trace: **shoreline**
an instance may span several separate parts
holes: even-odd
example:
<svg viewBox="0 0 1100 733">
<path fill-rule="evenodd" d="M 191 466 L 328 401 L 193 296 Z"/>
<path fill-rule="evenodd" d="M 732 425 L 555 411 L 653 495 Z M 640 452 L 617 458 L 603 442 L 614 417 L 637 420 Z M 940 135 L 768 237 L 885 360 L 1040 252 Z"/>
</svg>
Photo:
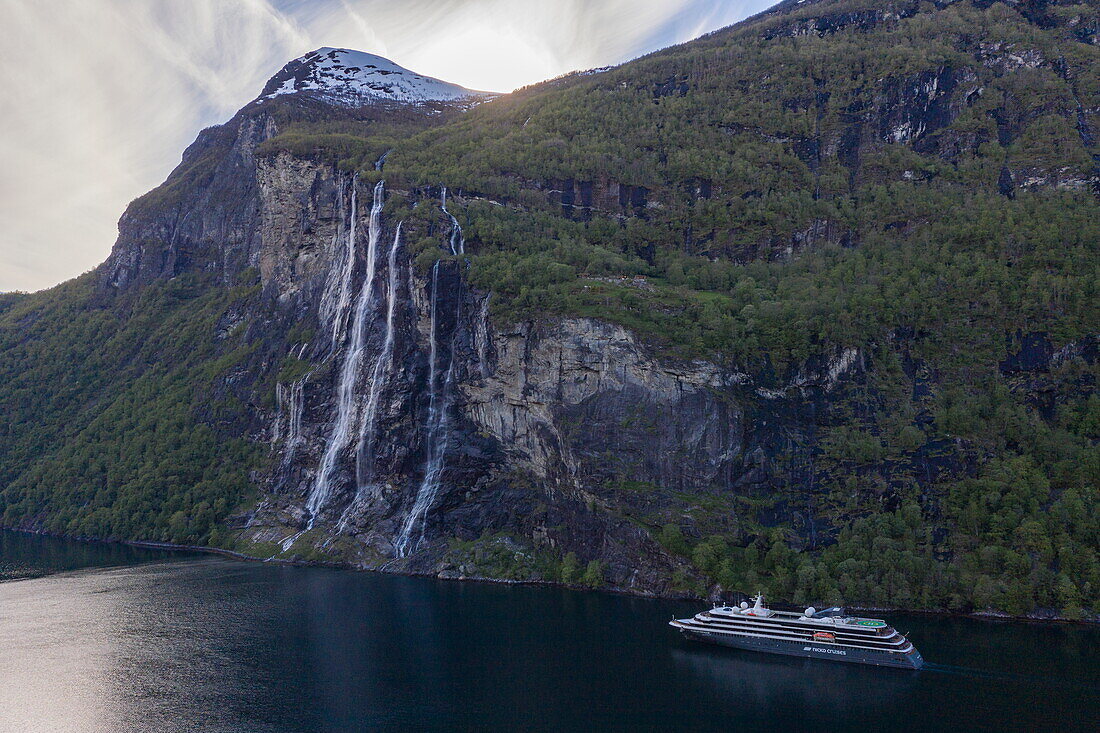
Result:
<svg viewBox="0 0 1100 733">
<path fill-rule="evenodd" d="M 543 580 L 514 580 L 477 576 L 455 576 L 397 571 L 375 568 L 358 567 L 349 563 L 320 562 L 271 557 L 262 558 L 223 548 L 144 540 L 117 540 L 88 537 L 75 537 L 32 529 L 0 526 L 2 530 L 72 541 L 112 545 L 120 545 L 173 552 L 193 552 L 220 556 L 245 562 L 277 564 L 287 566 L 314 567 L 357 572 L 372 572 L 457 582 L 475 582 L 508 585 L 548 586 L 653 599 L 710 602 L 706 597 L 669 597 L 612 587 L 592 588 Z M 897 607 L 864 606 L 856 604 L 844 604 L 844 608 L 852 611 L 872 613 L 897 613 L 954 618 L 967 618 L 991 622 L 1008 622 L 1045 623 L 1096 626 L 1100 625 L 1100 614 L 1075 620 L 1059 616 L 1017 616 L 994 610 L 963 612 L 946 609 L 912 609 Z"/>
</svg>

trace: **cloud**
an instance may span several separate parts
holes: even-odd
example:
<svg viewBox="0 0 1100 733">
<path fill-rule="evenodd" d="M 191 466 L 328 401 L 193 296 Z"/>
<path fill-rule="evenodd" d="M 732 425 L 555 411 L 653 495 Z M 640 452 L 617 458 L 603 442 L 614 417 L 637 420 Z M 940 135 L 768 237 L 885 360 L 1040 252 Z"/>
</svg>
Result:
<svg viewBox="0 0 1100 733">
<path fill-rule="evenodd" d="M 202 127 L 226 118 L 256 93 L 271 68 L 271 53 L 287 57 L 310 41 L 304 31 L 262 1 L 226 4 L 217 0 L 180 0 L 150 3 L 51 0 L 46 2 L 0 0 L 5 39 L 0 48 L 0 93 L 6 101 L 0 112 L 0 156 L 4 161 L 0 181 L 0 290 L 42 288 L 88 270 L 104 259 L 116 235 L 116 221 L 128 201 L 157 184 L 178 161 L 182 150 Z"/>
<path fill-rule="evenodd" d="M 0 291 L 42 289 L 92 268 L 106 257 L 117 233 L 116 221 L 128 202 L 161 182 L 199 129 L 225 120 L 257 94 L 265 81 L 288 60 L 320 46 L 345 46 L 384 55 L 409 68 L 474 88 L 503 91 L 573 70 L 616 63 L 727 24 L 767 6 L 768 1 L 714 2 L 691 0 L 343 0 L 0 0 L 0 94 L 4 100 L 0 115 L 0 222 Z"/>
</svg>

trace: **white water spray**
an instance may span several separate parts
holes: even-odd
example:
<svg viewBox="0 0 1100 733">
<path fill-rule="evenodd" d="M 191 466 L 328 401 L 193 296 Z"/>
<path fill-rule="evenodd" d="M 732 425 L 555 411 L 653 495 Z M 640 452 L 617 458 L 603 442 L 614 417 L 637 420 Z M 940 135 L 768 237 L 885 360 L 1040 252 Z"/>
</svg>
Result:
<svg viewBox="0 0 1100 733">
<path fill-rule="evenodd" d="M 453 344 L 447 370 L 443 379 L 442 387 L 438 386 L 438 290 L 439 260 L 433 267 L 432 291 L 430 311 L 429 401 L 426 441 L 427 451 L 424 475 L 413 506 L 406 518 L 395 545 L 398 557 L 405 557 L 418 546 L 424 535 L 425 516 L 438 494 L 446 455 L 449 402 L 452 389 L 454 363 Z M 416 543 L 410 548 L 411 536 L 419 524 L 419 533 Z"/>
<path fill-rule="evenodd" d="M 449 218 L 452 224 L 452 230 L 449 242 L 452 255 L 464 254 L 464 239 L 461 227 L 456 218 L 447 210 L 447 189 L 444 185 L 442 189 L 441 204 L 441 209 Z"/>
<path fill-rule="evenodd" d="M 343 339 L 351 293 L 351 281 L 354 269 L 355 257 L 357 210 L 357 175 L 352 183 L 349 224 L 345 240 L 344 257 L 337 286 L 338 290 L 334 297 L 327 289 L 322 299 L 321 309 L 322 315 L 331 320 L 332 330 L 332 348 L 336 349 Z M 343 198 L 341 189 L 340 202 Z"/>
<path fill-rule="evenodd" d="M 379 181 L 375 187 L 368 229 L 368 246 L 366 270 L 354 314 L 351 341 L 346 352 L 337 387 L 337 413 L 335 423 L 319 468 L 315 484 L 308 498 L 306 506 L 310 516 L 308 528 L 312 528 L 317 516 L 328 500 L 332 492 L 331 477 L 340 453 L 347 445 L 352 425 L 356 416 L 355 388 L 366 340 L 366 324 L 368 312 L 373 296 L 373 283 L 375 278 L 377 245 L 381 232 L 381 211 L 383 206 L 384 181 Z"/>
<path fill-rule="evenodd" d="M 288 385 L 278 383 L 276 390 L 278 409 L 280 414 L 276 424 L 274 442 L 278 443 L 282 440 L 284 447 L 283 465 L 287 465 L 292 462 L 301 440 L 302 418 L 304 407 L 304 384 L 309 375 Z M 285 408 L 287 413 L 285 438 L 282 437 L 282 414 Z"/>
<path fill-rule="evenodd" d="M 397 259 L 400 243 L 403 222 L 399 222 L 388 257 L 388 281 L 386 327 L 383 344 L 372 370 L 369 392 L 356 453 L 357 459 L 357 490 L 361 491 L 372 477 L 373 471 L 373 450 L 376 438 L 375 429 L 377 410 L 381 394 L 392 368 L 392 357 L 395 339 L 394 324 L 397 296 Z"/>
<path fill-rule="evenodd" d="M 483 379 L 488 377 L 488 367 L 487 363 L 488 355 L 488 349 L 490 337 L 489 332 L 489 313 L 490 299 L 492 294 L 490 291 L 482 301 L 476 326 L 475 336 L 479 365 L 479 370 Z"/>
<path fill-rule="evenodd" d="M 296 542 L 309 528 L 305 530 L 301 530 L 286 537 L 279 542 L 282 552 L 288 552 Z"/>
<path fill-rule="evenodd" d="M 387 158 L 392 151 L 392 149 L 386 151 L 378 158 L 374 164 L 374 170 L 381 172 L 383 169 Z"/>
<path fill-rule="evenodd" d="M 276 419 L 273 426 L 272 435 L 272 446 L 276 446 L 281 442 L 284 406 L 286 399 L 285 393 L 286 387 L 282 384 L 277 382 L 275 391 L 276 397 Z"/>
</svg>

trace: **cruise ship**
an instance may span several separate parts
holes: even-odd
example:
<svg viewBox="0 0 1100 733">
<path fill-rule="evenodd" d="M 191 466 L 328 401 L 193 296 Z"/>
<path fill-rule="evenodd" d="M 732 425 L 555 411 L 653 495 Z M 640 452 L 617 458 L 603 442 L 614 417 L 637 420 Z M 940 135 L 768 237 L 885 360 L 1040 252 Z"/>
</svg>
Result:
<svg viewBox="0 0 1100 733">
<path fill-rule="evenodd" d="M 738 606 L 718 606 L 688 619 L 676 619 L 669 623 L 690 639 L 742 649 L 821 659 L 869 664 L 918 670 L 924 663 L 920 654 L 906 638 L 882 620 L 850 616 L 842 608 L 832 608 L 819 611 L 810 606 L 802 613 L 777 611 L 766 608 L 762 595 L 757 595 L 753 607 L 744 601 Z"/>
</svg>

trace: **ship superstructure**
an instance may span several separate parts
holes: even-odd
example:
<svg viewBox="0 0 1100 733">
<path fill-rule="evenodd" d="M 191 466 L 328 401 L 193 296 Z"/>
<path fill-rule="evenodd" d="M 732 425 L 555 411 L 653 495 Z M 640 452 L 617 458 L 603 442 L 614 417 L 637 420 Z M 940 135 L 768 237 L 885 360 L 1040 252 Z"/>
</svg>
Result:
<svg viewBox="0 0 1100 733">
<path fill-rule="evenodd" d="M 753 606 L 744 601 L 738 606 L 719 606 L 700 613 L 689 619 L 675 619 L 670 624 L 691 639 L 737 648 L 790 655 L 913 669 L 919 669 L 923 664 L 923 658 L 908 639 L 882 620 L 851 616 L 839 607 L 819 611 L 811 606 L 801 613 L 772 610 L 766 606 L 762 595 L 757 595 Z"/>
</svg>

